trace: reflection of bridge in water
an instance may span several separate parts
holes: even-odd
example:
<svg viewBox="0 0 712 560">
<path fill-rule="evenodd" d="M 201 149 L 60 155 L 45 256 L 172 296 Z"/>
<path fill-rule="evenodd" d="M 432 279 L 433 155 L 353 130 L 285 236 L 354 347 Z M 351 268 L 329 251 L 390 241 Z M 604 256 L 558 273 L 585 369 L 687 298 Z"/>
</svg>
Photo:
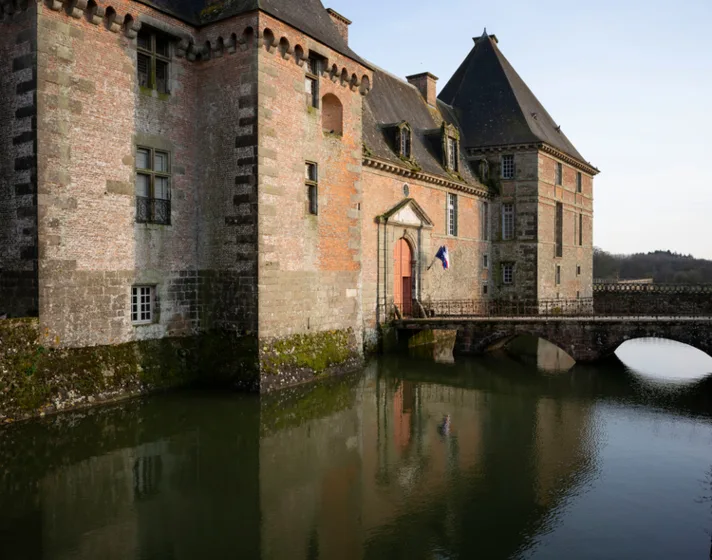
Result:
<svg viewBox="0 0 712 560">
<path fill-rule="evenodd" d="M 4 506 L 0 512 L 0 537 L 7 557 L 222 557 L 307 560 L 311 558 L 424 557 L 426 551 L 441 550 L 443 557 L 470 557 L 473 549 L 486 558 L 510 558 L 527 550 L 540 535 L 551 529 L 568 498 L 596 473 L 598 455 L 594 405 L 601 401 L 643 403 L 625 369 L 591 373 L 591 366 L 579 365 L 565 376 L 540 376 L 520 362 L 487 358 L 433 371 L 432 364 L 395 356 L 371 366 L 364 376 L 253 399 L 211 395 L 170 395 L 158 399 L 57 416 L 0 431 L 0 491 Z M 677 392 L 652 404 L 698 415 L 710 408 L 709 398 Z M 439 429 L 444 415 L 450 415 L 450 431 Z"/>
<path fill-rule="evenodd" d="M 589 362 L 610 356 L 625 341 L 640 338 L 663 338 L 687 344 L 712 356 L 712 286 L 595 285 L 593 298 L 572 300 L 504 301 L 487 301 L 483 300 L 415 302 L 413 317 L 400 317 L 397 312 L 390 324 L 404 333 L 426 330 L 457 330 L 455 352 L 462 355 L 480 354 L 493 347 L 500 346 L 521 335 L 529 335 L 544 339 L 566 351 L 576 361 Z"/>
</svg>

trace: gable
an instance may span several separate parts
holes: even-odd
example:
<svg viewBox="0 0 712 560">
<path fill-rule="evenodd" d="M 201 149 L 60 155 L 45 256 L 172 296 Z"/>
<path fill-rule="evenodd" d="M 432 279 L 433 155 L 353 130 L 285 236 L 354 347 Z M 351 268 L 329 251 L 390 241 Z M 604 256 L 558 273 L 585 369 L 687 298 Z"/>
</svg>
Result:
<svg viewBox="0 0 712 560">
<path fill-rule="evenodd" d="M 393 225 L 401 225 L 411 227 L 433 228 L 434 224 L 423 210 L 414 199 L 407 198 L 385 213 L 381 217 L 387 223 Z"/>
</svg>

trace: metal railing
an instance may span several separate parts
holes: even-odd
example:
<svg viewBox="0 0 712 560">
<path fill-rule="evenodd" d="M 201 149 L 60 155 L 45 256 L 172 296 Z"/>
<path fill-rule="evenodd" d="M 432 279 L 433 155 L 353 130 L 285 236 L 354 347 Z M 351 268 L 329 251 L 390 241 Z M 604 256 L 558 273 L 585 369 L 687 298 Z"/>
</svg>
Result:
<svg viewBox="0 0 712 560">
<path fill-rule="evenodd" d="M 137 196 L 136 199 L 136 221 L 140 223 L 153 223 L 163 225 L 170 225 L 171 221 L 171 201 L 168 199 L 159 199 Z"/>
<path fill-rule="evenodd" d="M 597 297 L 574 299 L 550 299 L 528 300 L 524 299 L 488 300 L 481 299 L 463 300 L 430 300 L 420 301 L 414 300 L 409 310 L 393 304 L 381 305 L 378 310 L 380 319 L 386 322 L 408 318 L 458 318 L 509 317 L 516 318 L 539 317 L 620 317 L 633 318 L 660 317 L 712 317 L 712 298 L 699 298 L 694 301 L 675 297 L 671 294 L 653 293 L 638 297 L 609 299 Z"/>
</svg>

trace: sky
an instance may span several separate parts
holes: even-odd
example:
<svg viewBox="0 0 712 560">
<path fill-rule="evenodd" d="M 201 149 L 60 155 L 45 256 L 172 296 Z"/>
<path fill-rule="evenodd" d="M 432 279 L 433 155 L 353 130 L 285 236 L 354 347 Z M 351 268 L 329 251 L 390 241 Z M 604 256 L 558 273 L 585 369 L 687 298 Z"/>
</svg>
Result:
<svg viewBox="0 0 712 560">
<path fill-rule="evenodd" d="M 324 5 L 351 19 L 350 45 L 362 57 L 400 77 L 426 71 L 437 75 L 442 89 L 473 46 L 472 38 L 486 32 L 497 35 L 500 49 L 586 160 L 601 170 L 594 183 L 594 245 L 615 254 L 667 250 L 712 259 L 712 0 L 629 0 L 567 1 L 559 0 L 476 2 L 469 0 L 324 0 Z"/>
</svg>

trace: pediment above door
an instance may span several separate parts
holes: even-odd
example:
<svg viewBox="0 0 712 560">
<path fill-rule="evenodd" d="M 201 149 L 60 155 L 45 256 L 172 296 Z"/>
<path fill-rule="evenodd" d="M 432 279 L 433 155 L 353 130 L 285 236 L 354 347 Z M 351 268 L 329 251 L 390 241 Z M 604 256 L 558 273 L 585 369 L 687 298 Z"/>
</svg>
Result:
<svg viewBox="0 0 712 560">
<path fill-rule="evenodd" d="M 380 223 L 386 223 L 390 225 L 395 225 L 419 228 L 425 228 L 429 229 L 434 227 L 433 222 L 413 198 L 407 198 L 377 218 Z"/>
</svg>

